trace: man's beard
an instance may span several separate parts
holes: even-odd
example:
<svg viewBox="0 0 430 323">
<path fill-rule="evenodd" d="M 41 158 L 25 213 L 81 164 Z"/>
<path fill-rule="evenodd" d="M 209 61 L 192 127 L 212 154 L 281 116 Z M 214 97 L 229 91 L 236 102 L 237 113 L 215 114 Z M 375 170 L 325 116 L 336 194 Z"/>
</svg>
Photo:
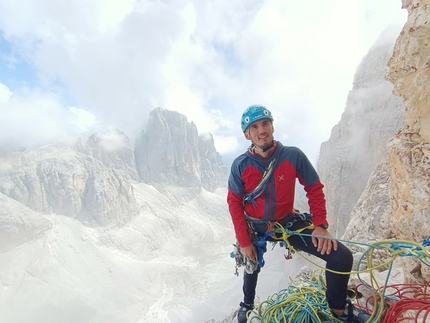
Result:
<svg viewBox="0 0 430 323">
<path fill-rule="evenodd" d="M 273 139 L 271 142 L 266 144 L 262 146 L 259 146 L 254 143 L 254 146 L 258 148 L 263 152 L 265 152 L 273 147 L 274 144 Z"/>
</svg>

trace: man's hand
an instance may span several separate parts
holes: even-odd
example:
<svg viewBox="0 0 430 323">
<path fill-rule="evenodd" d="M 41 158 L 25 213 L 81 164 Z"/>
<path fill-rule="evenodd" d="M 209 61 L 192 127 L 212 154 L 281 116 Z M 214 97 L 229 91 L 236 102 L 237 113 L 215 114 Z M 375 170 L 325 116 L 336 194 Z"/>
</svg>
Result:
<svg viewBox="0 0 430 323">
<path fill-rule="evenodd" d="M 330 233 L 325 229 L 317 225 L 312 233 L 312 242 L 317 249 L 317 251 L 321 253 L 321 255 L 328 254 L 330 254 L 332 250 L 337 250 L 338 246 L 337 241 L 335 240 L 327 239 L 314 236 L 325 236 L 330 238 L 332 237 Z"/>
<path fill-rule="evenodd" d="M 255 263 L 257 255 L 256 252 L 255 248 L 252 244 L 246 247 L 241 247 L 240 250 L 243 255 L 244 256 Z"/>
</svg>

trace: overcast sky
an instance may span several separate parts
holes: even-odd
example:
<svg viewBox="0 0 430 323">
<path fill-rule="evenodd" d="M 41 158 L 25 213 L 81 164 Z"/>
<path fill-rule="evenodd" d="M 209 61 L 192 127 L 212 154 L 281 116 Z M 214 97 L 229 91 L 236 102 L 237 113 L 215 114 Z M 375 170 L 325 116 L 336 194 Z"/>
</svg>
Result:
<svg viewBox="0 0 430 323">
<path fill-rule="evenodd" d="M 312 162 L 316 162 L 320 144 L 329 138 L 331 128 L 340 120 L 357 65 L 379 35 L 391 23 L 405 23 L 407 15 L 399 0 L 315 0 L 301 1 L 279 0 L 153 0 L 149 1 L 119 0 L 66 0 L 61 2 L 49 0 L 0 0 L 0 147 L 17 145 L 30 148 L 55 141 L 73 140 L 79 136 L 86 140 L 89 134 L 116 126 L 132 138 L 147 124 L 149 112 L 157 107 L 181 112 L 197 125 L 199 133 L 211 132 L 215 137 L 216 147 L 227 163 L 248 146 L 240 129 L 240 117 L 245 107 L 257 103 L 265 105 L 275 114 L 275 137 L 285 144 L 298 146 L 308 154 Z"/>
</svg>

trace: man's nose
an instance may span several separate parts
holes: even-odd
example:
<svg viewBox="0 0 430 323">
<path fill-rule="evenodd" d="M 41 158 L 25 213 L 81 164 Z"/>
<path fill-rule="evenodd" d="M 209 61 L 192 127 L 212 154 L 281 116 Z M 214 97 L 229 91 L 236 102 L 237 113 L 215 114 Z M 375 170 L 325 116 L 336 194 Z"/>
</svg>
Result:
<svg viewBox="0 0 430 323">
<path fill-rule="evenodd" d="M 259 126 L 257 130 L 258 130 L 258 133 L 264 133 L 265 131 L 265 127 Z"/>
</svg>

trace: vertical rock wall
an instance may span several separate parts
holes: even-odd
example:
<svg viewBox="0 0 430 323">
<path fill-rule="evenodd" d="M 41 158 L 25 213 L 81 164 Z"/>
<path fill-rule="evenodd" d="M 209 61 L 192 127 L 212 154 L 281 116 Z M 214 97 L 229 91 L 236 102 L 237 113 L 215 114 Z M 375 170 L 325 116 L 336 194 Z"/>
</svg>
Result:
<svg viewBox="0 0 430 323">
<path fill-rule="evenodd" d="M 393 85 L 384 79 L 387 69 L 387 64 L 392 54 L 395 41 L 399 34 L 401 26 L 389 26 L 380 36 L 357 68 L 355 75 L 352 89 L 348 96 L 345 109 L 340 122 L 333 128 L 329 140 L 321 145 L 320 155 L 317 166 L 321 179 L 325 187 L 325 192 L 327 199 L 328 218 L 332 233 L 337 236 L 342 236 L 350 220 L 351 211 L 365 189 L 369 178 L 373 170 L 387 159 L 386 145 L 400 127 L 404 125 L 404 105 L 400 98 L 392 94 Z"/>
<path fill-rule="evenodd" d="M 394 84 L 393 92 L 402 98 L 406 107 L 406 126 L 400 129 L 389 145 L 388 152 L 389 193 L 391 208 L 391 224 L 393 232 L 398 239 L 405 239 L 420 242 L 430 234 L 430 0 L 402 0 L 402 7 L 408 11 L 408 19 L 395 45 L 394 51 L 389 63 L 389 69 L 386 78 Z M 414 261 L 404 259 L 403 263 L 406 269 L 412 269 L 417 265 Z M 420 273 L 423 280 L 428 280 L 430 276 L 429 270 L 423 266 Z M 409 280 L 414 280 L 410 275 Z"/>
<path fill-rule="evenodd" d="M 212 135 L 208 134 L 199 136 L 197 128 L 193 122 L 188 122 L 185 116 L 177 112 L 157 108 L 150 113 L 151 117 L 146 131 L 142 131 L 135 145 L 136 168 L 140 178 L 143 182 L 159 186 L 179 186 L 200 192 L 201 187 L 211 192 L 220 187 L 225 187 L 227 180 L 227 169 L 223 164 L 220 154 L 216 151 Z"/>
</svg>

